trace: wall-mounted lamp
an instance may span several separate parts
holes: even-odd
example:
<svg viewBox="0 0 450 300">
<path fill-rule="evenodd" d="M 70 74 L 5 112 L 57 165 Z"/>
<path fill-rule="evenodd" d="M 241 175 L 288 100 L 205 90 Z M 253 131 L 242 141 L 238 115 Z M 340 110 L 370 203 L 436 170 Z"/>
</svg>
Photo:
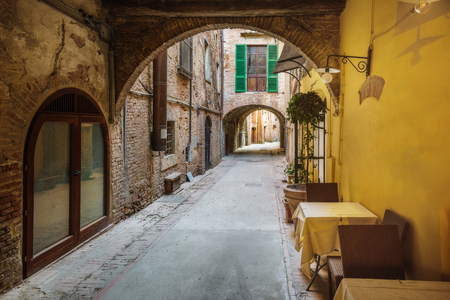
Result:
<svg viewBox="0 0 450 300">
<path fill-rule="evenodd" d="M 366 72 L 366 76 L 367 78 L 370 74 L 371 47 L 369 48 L 367 57 L 352 56 L 342 55 L 329 55 L 327 58 L 327 65 L 322 68 L 313 69 L 319 73 L 325 73 L 321 76 L 324 83 L 330 83 L 333 78 L 331 73 L 339 73 L 341 70 L 334 68 L 329 67 L 329 57 L 337 57 L 342 58 L 342 63 L 345 64 L 348 62 L 360 73 Z M 361 60 L 355 65 L 351 59 L 356 59 Z"/>
</svg>

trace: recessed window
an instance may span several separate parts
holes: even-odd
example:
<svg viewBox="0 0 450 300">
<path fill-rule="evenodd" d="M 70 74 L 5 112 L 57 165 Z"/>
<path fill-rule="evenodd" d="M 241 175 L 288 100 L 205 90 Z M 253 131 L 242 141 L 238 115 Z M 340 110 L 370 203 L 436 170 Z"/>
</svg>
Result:
<svg viewBox="0 0 450 300">
<path fill-rule="evenodd" d="M 206 81 L 211 82 L 211 74 L 210 57 L 210 49 L 209 45 L 205 40 L 205 80 L 208 80 Z"/>
<path fill-rule="evenodd" d="M 254 45 L 236 44 L 236 61 L 235 84 L 235 91 L 238 92 L 278 92 L 278 75 L 273 73 L 274 68 L 278 59 L 278 44 L 260 45 Z"/>
<path fill-rule="evenodd" d="M 191 36 L 190 38 L 184 40 L 184 41 L 180 42 L 180 53 L 179 60 L 178 73 L 180 73 L 186 76 L 191 79 L 192 79 L 193 73 L 193 39 Z"/>
<path fill-rule="evenodd" d="M 167 138 L 165 156 L 167 156 L 173 154 L 175 154 L 175 122 L 173 121 L 168 121 L 167 124 Z"/>
<path fill-rule="evenodd" d="M 247 51 L 247 91 L 266 91 L 266 83 L 267 79 L 266 75 L 267 71 L 267 46 L 248 46 Z"/>
</svg>

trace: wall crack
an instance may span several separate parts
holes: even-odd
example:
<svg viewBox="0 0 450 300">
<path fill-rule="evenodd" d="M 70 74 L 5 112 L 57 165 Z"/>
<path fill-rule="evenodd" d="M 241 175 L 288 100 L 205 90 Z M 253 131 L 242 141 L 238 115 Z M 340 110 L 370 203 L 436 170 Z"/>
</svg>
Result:
<svg viewBox="0 0 450 300">
<path fill-rule="evenodd" d="M 64 18 L 62 22 L 61 33 L 62 37 L 61 42 L 57 48 L 55 57 L 53 70 L 50 76 L 48 77 L 51 77 L 57 73 L 57 67 L 59 58 L 61 53 L 64 48 L 65 44 L 65 25 Z"/>
</svg>

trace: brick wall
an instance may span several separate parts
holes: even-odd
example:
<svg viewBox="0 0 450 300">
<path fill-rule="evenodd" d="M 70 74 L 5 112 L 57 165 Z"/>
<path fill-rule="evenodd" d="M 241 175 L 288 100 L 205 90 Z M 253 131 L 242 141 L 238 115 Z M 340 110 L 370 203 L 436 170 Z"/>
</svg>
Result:
<svg viewBox="0 0 450 300">
<path fill-rule="evenodd" d="M 190 35 L 208 30 L 227 28 L 242 28 L 250 30 L 260 30 L 280 39 L 291 43 L 302 51 L 303 55 L 309 59 L 309 67 L 326 66 L 327 55 L 339 53 L 339 21 L 340 9 L 307 15 L 301 15 L 293 17 L 253 16 L 213 17 L 209 16 L 176 18 L 172 17 L 149 16 L 145 18 L 141 18 L 138 23 L 132 16 L 122 15 L 116 18 L 115 28 L 119 38 L 116 43 L 117 52 L 117 66 L 115 74 L 116 82 L 116 93 L 118 97 L 118 110 L 120 109 L 129 89 L 147 64 L 155 58 L 164 45 L 172 45 Z M 332 94 L 338 96 L 340 83 L 337 78 L 328 85 Z M 141 35 L 144 31 L 153 33 L 153 35 Z M 129 48 L 130 43 L 140 47 Z M 161 37 L 155 40 L 154 36 Z"/>
<path fill-rule="evenodd" d="M 212 122 L 211 147 L 211 157 L 212 167 L 220 163 L 220 116 L 217 112 L 220 108 L 220 95 L 217 91 L 217 85 L 215 65 L 220 59 L 220 40 L 219 31 L 203 32 L 193 37 L 194 64 L 192 86 L 191 162 L 186 163 L 186 147 L 189 143 L 189 79 L 185 76 L 178 73 L 179 57 L 179 45 L 177 44 L 168 49 L 168 94 L 167 121 L 175 121 L 175 153 L 169 157 L 162 152 L 151 151 L 150 137 L 152 126 L 152 114 L 153 72 L 152 63 L 148 65 L 136 81 L 126 99 L 126 144 L 123 143 L 123 127 L 124 109 L 111 127 L 112 175 L 113 199 L 113 214 L 114 222 L 120 221 L 151 203 L 164 193 L 164 177 L 176 172 L 182 173 L 181 182 L 186 181 L 186 173 L 191 172 L 194 176 L 205 173 L 205 130 L 205 122 L 208 115 Z M 211 82 L 205 80 L 204 70 L 205 40 L 209 44 L 211 52 Z M 194 137 L 197 137 L 197 147 L 194 147 Z M 126 146 L 126 155 L 123 154 Z"/>
<path fill-rule="evenodd" d="M 279 44 L 279 50 L 278 51 L 280 55 L 284 44 L 273 38 L 258 32 L 242 29 L 225 29 L 224 34 L 225 45 L 224 48 L 225 71 L 224 78 L 224 119 L 226 123 L 226 132 L 229 137 L 230 151 L 234 151 L 239 145 L 239 131 L 246 130 L 246 140 L 248 144 L 252 143 L 252 127 L 254 128 L 257 138 L 253 143 L 261 143 L 267 141 L 273 141 L 272 133 L 273 129 L 272 120 L 268 119 L 270 112 L 263 108 L 271 109 L 276 112 L 284 128 L 285 103 L 284 98 L 285 90 L 285 76 L 279 73 L 278 80 L 278 92 L 274 93 L 264 92 L 235 92 L 235 70 L 236 44 L 258 45 Z M 247 128 L 243 129 L 243 119 L 251 112 L 252 112 L 247 123 Z M 230 125 L 234 122 L 238 122 L 240 128 Z M 262 106 L 264 114 L 260 116 L 259 110 Z M 279 134 L 276 135 L 278 140 Z"/>
</svg>

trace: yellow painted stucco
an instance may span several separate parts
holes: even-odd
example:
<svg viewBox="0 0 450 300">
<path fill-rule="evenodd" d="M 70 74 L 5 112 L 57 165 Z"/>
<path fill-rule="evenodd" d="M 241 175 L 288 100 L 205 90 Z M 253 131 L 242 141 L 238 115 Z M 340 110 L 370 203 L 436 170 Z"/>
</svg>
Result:
<svg viewBox="0 0 450 300">
<path fill-rule="evenodd" d="M 390 32 L 374 40 L 370 75 L 379 75 L 386 81 L 380 99 L 367 98 L 360 105 L 359 90 L 366 78 L 365 74 L 357 73 L 350 64 L 340 65 L 342 85 L 339 99 L 341 107 L 340 116 L 332 117 L 329 123 L 332 128 L 330 157 L 334 157 L 335 165 L 328 163 L 327 167 L 334 170 L 334 178 L 339 184 L 339 191 L 345 201 L 359 202 L 382 219 L 385 209 L 391 209 L 408 219 L 410 226 L 403 248 L 404 259 L 408 279 L 425 280 L 448 280 L 449 256 L 444 254 L 450 243 L 447 214 L 441 213 L 450 211 L 450 134 L 446 133 L 450 125 L 450 104 L 448 74 L 450 66 L 450 0 L 433 2 L 430 11 L 425 15 L 413 14 Z M 366 56 L 370 44 L 372 27 L 374 36 L 380 35 L 391 28 L 405 16 L 415 4 L 394 0 L 349 0 L 341 17 L 341 35 L 340 54 Z"/>
</svg>

